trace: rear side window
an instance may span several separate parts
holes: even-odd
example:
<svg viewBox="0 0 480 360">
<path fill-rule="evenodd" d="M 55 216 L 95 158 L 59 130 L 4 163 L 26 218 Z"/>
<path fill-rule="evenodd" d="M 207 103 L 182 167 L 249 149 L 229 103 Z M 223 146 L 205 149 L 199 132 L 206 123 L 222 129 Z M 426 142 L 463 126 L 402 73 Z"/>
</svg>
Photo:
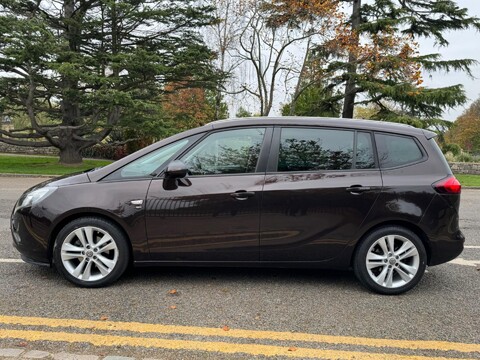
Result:
<svg viewBox="0 0 480 360">
<path fill-rule="evenodd" d="M 388 168 L 401 166 L 414 163 L 422 160 L 423 154 L 415 140 L 412 137 L 391 135 L 376 133 L 375 138 L 378 151 L 378 155 L 381 168 Z"/>
<path fill-rule="evenodd" d="M 278 171 L 282 172 L 295 171 L 338 170 L 351 169 L 353 161 L 354 132 L 346 130 L 316 129 L 308 128 L 282 128 L 281 132 L 280 143 L 278 167 Z"/>
</svg>

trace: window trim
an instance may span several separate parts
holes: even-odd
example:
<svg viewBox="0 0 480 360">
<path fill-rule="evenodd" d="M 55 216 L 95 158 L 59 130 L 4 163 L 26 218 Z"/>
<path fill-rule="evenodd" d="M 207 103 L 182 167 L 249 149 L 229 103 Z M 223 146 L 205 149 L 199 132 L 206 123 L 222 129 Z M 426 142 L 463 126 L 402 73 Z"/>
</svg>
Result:
<svg viewBox="0 0 480 360">
<path fill-rule="evenodd" d="M 388 170 L 393 170 L 419 164 L 428 161 L 429 156 L 422 144 L 415 136 L 403 134 L 394 133 L 381 131 L 374 131 L 375 149 L 377 154 L 378 162 L 378 166 L 381 171 Z M 412 139 L 416 144 L 423 157 L 416 161 L 400 165 L 389 167 L 382 167 L 380 161 L 379 152 L 379 148 L 377 144 L 376 138 L 376 134 L 400 137 Z"/>
<path fill-rule="evenodd" d="M 266 173 L 269 174 L 291 173 L 289 174 L 298 173 L 298 174 L 305 173 L 335 172 L 377 171 L 380 169 L 377 155 L 375 139 L 373 132 L 368 130 L 342 127 L 313 126 L 303 125 L 299 126 L 291 125 L 275 125 L 273 136 L 271 143 L 269 161 L 267 165 Z M 282 128 L 307 129 L 332 130 L 353 132 L 354 138 L 353 148 L 352 165 L 351 169 L 343 169 L 335 170 L 331 169 L 317 170 L 291 171 L 278 171 L 278 165 L 280 145 L 281 135 Z M 358 132 L 369 133 L 371 140 L 373 149 L 373 155 L 375 164 L 375 168 L 361 169 L 356 168 L 356 156 L 357 134 Z"/>
</svg>

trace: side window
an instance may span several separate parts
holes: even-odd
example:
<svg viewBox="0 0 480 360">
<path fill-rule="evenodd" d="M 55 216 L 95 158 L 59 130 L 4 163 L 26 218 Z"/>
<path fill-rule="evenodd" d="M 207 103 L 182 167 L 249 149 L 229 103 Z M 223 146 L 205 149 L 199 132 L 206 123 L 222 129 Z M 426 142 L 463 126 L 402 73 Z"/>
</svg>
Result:
<svg viewBox="0 0 480 360">
<path fill-rule="evenodd" d="M 149 176 L 158 168 L 164 164 L 178 152 L 187 146 L 196 136 L 195 137 L 183 139 L 162 147 L 143 156 L 135 160 L 106 177 L 105 180 L 116 180 L 132 178 L 140 178 Z"/>
<path fill-rule="evenodd" d="M 422 152 L 415 141 L 412 137 L 391 135 L 376 133 L 375 137 L 377 145 L 380 165 L 381 168 L 387 168 L 400 166 L 417 162 L 423 158 Z"/>
<path fill-rule="evenodd" d="M 372 140 L 370 133 L 364 132 L 358 132 L 357 135 L 356 159 L 355 164 L 355 169 L 368 169 L 375 168 L 375 163 L 373 147 Z"/>
<path fill-rule="evenodd" d="M 265 128 L 248 128 L 244 129 L 229 130 L 213 133 L 204 139 L 180 159 L 188 166 L 191 175 L 232 174 L 251 173 L 255 172 L 265 132 Z"/>
<path fill-rule="evenodd" d="M 278 171 L 282 172 L 295 171 L 337 170 L 352 169 L 353 155 L 354 132 L 347 130 L 338 130 L 311 128 L 283 128 L 281 132 L 278 167 Z"/>
</svg>

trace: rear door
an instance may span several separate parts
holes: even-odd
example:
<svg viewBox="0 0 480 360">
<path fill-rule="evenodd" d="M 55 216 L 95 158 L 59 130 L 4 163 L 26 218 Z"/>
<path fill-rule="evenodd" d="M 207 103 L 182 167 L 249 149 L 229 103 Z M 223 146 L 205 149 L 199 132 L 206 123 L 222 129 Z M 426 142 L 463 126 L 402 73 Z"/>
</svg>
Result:
<svg viewBox="0 0 480 360">
<path fill-rule="evenodd" d="M 360 227 L 375 202 L 382 187 L 382 181 L 373 150 L 373 139 L 370 132 L 314 127 L 277 127 L 272 142 L 272 150 L 265 180 L 261 217 L 260 234 L 260 256 L 262 261 L 321 261 L 333 258 L 340 254 L 347 244 L 356 237 Z"/>
</svg>

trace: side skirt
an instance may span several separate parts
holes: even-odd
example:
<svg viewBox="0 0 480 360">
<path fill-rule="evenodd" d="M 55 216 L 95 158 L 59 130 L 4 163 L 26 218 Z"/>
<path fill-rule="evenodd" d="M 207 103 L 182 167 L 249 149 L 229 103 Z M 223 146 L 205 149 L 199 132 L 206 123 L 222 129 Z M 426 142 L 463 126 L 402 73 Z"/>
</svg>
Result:
<svg viewBox="0 0 480 360">
<path fill-rule="evenodd" d="M 314 268 L 321 269 L 344 270 L 350 269 L 348 267 L 344 267 L 337 263 L 337 265 L 331 261 L 320 261 L 286 262 L 264 261 L 233 261 L 227 262 L 217 261 L 213 262 L 203 261 L 134 261 L 134 266 L 139 267 L 155 266 L 158 267 L 243 267 L 247 268 L 251 267 L 256 268 Z"/>
</svg>

